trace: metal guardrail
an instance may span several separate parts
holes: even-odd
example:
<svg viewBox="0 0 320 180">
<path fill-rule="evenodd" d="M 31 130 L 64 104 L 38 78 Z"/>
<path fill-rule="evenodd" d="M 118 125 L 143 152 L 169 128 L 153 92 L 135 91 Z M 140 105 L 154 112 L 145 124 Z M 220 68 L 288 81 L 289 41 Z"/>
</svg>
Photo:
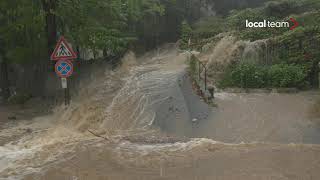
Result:
<svg viewBox="0 0 320 180">
<path fill-rule="evenodd" d="M 204 85 L 205 92 L 207 89 L 207 69 L 205 64 L 198 59 L 196 58 L 198 65 L 198 79 L 200 83 L 203 81 Z"/>
<path fill-rule="evenodd" d="M 196 81 L 197 84 L 201 90 L 205 93 L 208 89 L 208 70 L 205 64 L 206 63 L 201 62 L 195 55 L 191 55 L 190 62 L 190 69 L 193 80 Z"/>
</svg>

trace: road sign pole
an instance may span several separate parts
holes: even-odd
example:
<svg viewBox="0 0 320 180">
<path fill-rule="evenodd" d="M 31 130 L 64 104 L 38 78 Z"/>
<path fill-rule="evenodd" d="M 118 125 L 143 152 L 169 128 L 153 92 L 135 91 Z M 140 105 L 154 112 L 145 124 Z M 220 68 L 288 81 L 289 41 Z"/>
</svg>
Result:
<svg viewBox="0 0 320 180">
<path fill-rule="evenodd" d="M 70 91 L 68 87 L 67 90 L 67 104 L 70 105 L 71 96 L 70 95 Z"/>
<path fill-rule="evenodd" d="M 65 93 L 65 104 L 66 106 L 70 105 L 70 101 L 71 97 L 70 98 L 69 88 L 65 88 L 67 89 L 64 89 Z"/>
<path fill-rule="evenodd" d="M 67 90 L 68 92 L 67 88 L 64 89 L 65 99 L 65 103 L 66 107 L 68 104 L 68 100 L 67 97 L 68 99 L 67 94 Z"/>
<path fill-rule="evenodd" d="M 67 78 L 61 78 L 61 82 L 63 90 L 64 89 L 65 89 L 69 86 L 66 84 L 68 84 L 67 82 Z"/>
<path fill-rule="evenodd" d="M 66 78 L 61 78 L 62 88 L 64 89 L 64 93 L 65 103 L 66 106 L 70 104 L 70 97 L 68 85 L 68 79 Z"/>
<path fill-rule="evenodd" d="M 64 93 L 65 103 L 66 106 L 70 104 L 70 94 L 68 86 L 68 80 L 67 78 L 71 76 L 73 72 L 73 64 L 71 60 L 73 59 L 77 59 L 77 56 L 70 45 L 63 36 L 61 36 L 51 56 L 51 60 L 55 61 L 59 61 L 55 64 L 55 71 L 58 76 L 61 77 L 62 88 L 64 89 Z"/>
</svg>

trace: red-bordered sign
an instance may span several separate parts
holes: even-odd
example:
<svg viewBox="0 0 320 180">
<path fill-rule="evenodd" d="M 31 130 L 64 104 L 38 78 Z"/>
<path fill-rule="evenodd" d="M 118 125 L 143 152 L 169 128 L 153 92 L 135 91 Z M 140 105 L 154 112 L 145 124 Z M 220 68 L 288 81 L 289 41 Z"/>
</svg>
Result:
<svg viewBox="0 0 320 180">
<path fill-rule="evenodd" d="M 64 78 L 70 77 L 73 73 L 73 63 L 71 61 L 67 60 L 59 60 L 55 65 L 55 71 L 56 73 L 59 77 Z"/>
<path fill-rule="evenodd" d="M 73 50 L 69 45 L 69 44 L 65 39 L 63 36 L 61 36 L 54 50 L 54 51 L 51 56 L 51 60 L 56 61 L 61 60 L 65 60 L 76 59 L 77 57 L 76 53 Z"/>
</svg>

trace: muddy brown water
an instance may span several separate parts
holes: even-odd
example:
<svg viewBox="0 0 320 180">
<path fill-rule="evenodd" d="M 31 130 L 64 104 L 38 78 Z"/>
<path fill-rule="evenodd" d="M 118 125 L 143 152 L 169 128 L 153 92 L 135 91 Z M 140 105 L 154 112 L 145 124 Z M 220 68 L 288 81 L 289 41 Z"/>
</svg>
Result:
<svg viewBox="0 0 320 180">
<path fill-rule="evenodd" d="M 253 142 L 262 142 L 289 143 L 320 144 L 320 126 L 315 122 L 319 121 L 319 118 L 311 118 L 311 110 L 314 105 L 316 99 L 320 98 L 318 92 L 302 92 L 300 93 L 289 94 L 267 93 L 246 94 L 218 93 L 216 96 L 216 102 L 218 107 L 213 110 L 209 119 L 203 121 L 195 131 L 200 137 L 207 136 L 216 140 L 230 143 Z"/>
<path fill-rule="evenodd" d="M 0 131 L 0 137 L 8 137 L 20 129 L 31 129 L 31 133 L 24 134 L 19 140 L 15 140 L 0 147 L 0 179 L 92 180 L 108 179 L 117 180 L 164 179 L 257 180 L 307 180 L 320 179 L 320 162 L 319 129 L 314 119 L 310 119 L 308 115 L 309 109 L 319 96 L 318 92 L 307 92 L 295 94 L 243 94 L 221 93 L 216 94 L 217 108 L 207 106 L 201 99 L 192 92 L 191 84 L 186 72 L 188 53 L 179 53 L 174 45 L 167 45 L 159 51 L 149 53 L 139 59 L 130 54 L 126 57 L 124 65 L 113 72 L 107 71 L 81 92 L 79 97 L 74 100 L 69 108 L 56 107 L 53 114 L 36 118 L 29 122 L 21 121 L 16 126 Z M 197 123 L 192 123 L 192 119 L 197 119 Z"/>
</svg>

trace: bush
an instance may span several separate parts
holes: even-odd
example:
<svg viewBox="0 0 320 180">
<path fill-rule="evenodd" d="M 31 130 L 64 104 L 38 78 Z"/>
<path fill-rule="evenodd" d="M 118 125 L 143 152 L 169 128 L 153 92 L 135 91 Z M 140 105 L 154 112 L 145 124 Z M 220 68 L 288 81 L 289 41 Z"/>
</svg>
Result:
<svg viewBox="0 0 320 180">
<path fill-rule="evenodd" d="M 307 84 L 306 80 L 307 74 L 306 67 L 299 65 L 281 64 L 269 66 L 259 66 L 254 64 L 248 63 L 241 63 L 234 66 L 227 70 L 223 78 L 219 83 L 219 86 L 223 88 L 228 87 L 253 88 L 267 88 L 271 87 L 276 88 L 302 87 Z"/>
<path fill-rule="evenodd" d="M 274 65 L 270 67 L 268 75 L 270 78 L 270 86 L 273 87 L 300 87 L 305 85 L 304 79 L 305 80 L 307 76 L 307 72 L 303 66 L 299 65 L 279 64 L 278 65 Z"/>
<path fill-rule="evenodd" d="M 183 21 L 181 25 L 181 39 L 180 48 L 183 49 L 187 49 L 188 47 L 189 40 L 191 37 L 192 32 L 192 28 L 190 26 L 187 21 Z"/>
<path fill-rule="evenodd" d="M 195 56 L 193 55 L 192 55 L 189 62 L 190 73 L 193 79 L 197 78 L 196 77 L 197 71 L 197 60 Z"/>
<path fill-rule="evenodd" d="M 275 34 L 277 30 L 275 29 L 266 29 L 262 28 L 258 29 L 252 28 L 254 29 L 248 29 L 243 31 L 239 31 L 238 33 L 238 37 L 239 35 L 240 39 L 245 40 L 255 41 L 261 39 L 265 39 L 269 38 Z"/>
<path fill-rule="evenodd" d="M 299 7 L 298 1 L 296 0 L 282 0 L 280 1 L 271 1 L 267 3 L 266 2 L 266 6 L 265 10 L 267 15 L 272 16 L 280 17 L 284 17 L 288 15 L 289 15 L 295 11 L 293 10 L 297 10 L 297 7 Z"/>
<path fill-rule="evenodd" d="M 250 8 L 246 8 L 248 9 L 240 10 L 241 11 L 237 10 L 231 11 L 231 13 L 227 18 L 227 22 L 229 26 L 233 29 L 238 30 L 243 30 L 247 29 L 245 26 L 245 24 L 246 20 L 253 21 L 263 21 L 263 20 L 268 18 L 263 12 L 261 8 L 256 8 L 254 9 Z"/>
<path fill-rule="evenodd" d="M 223 18 L 215 16 L 216 17 L 209 17 L 201 19 L 201 20 L 193 25 L 193 38 L 198 39 L 204 39 L 216 36 L 218 34 L 226 31 L 228 27 Z"/>
<path fill-rule="evenodd" d="M 282 18 L 286 17 L 292 14 L 298 14 L 309 11 L 309 12 L 315 9 L 319 8 L 319 1 L 317 0 L 282 0 L 278 1 L 271 1 L 265 4 L 265 11 L 266 15 L 271 16 Z"/>
<path fill-rule="evenodd" d="M 258 66 L 254 64 L 248 63 L 241 63 L 237 65 L 236 65 L 228 70 L 220 84 L 221 87 L 227 87 L 231 86 L 231 87 L 252 88 L 261 88 L 266 86 L 266 81 L 267 83 L 266 76 L 267 72 L 265 67 L 261 66 Z"/>
</svg>

